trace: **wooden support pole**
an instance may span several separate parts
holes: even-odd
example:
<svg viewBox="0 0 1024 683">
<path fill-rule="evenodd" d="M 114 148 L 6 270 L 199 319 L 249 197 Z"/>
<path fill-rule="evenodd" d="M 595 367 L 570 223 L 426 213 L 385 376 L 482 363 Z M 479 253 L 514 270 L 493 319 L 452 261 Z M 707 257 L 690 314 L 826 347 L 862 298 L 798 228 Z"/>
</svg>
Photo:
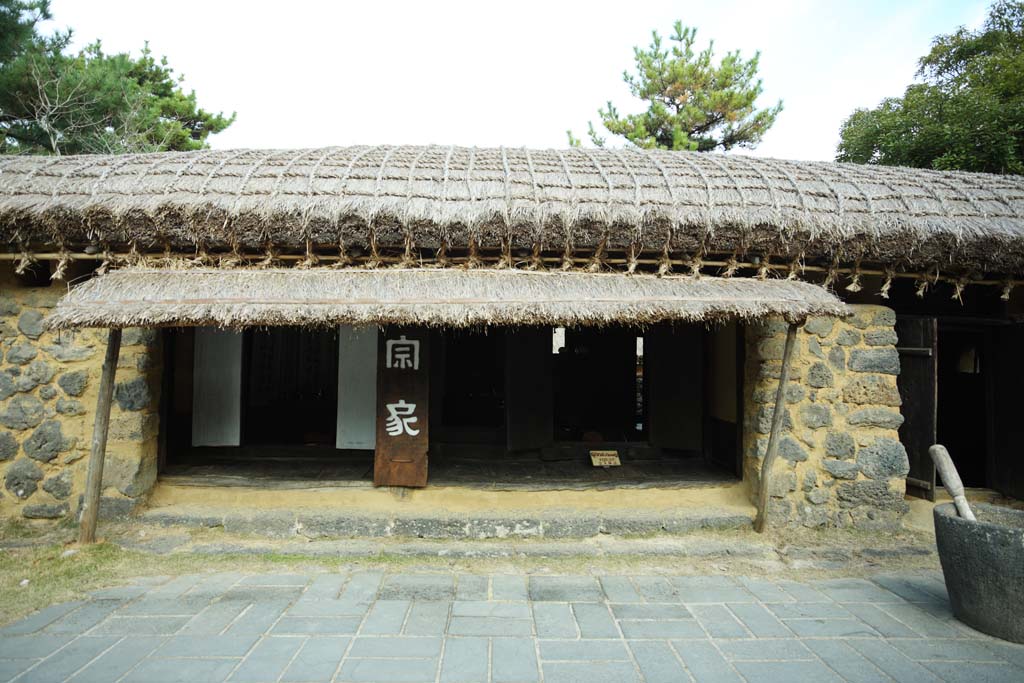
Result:
<svg viewBox="0 0 1024 683">
<path fill-rule="evenodd" d="M 122 335 L 122 329 L 110 329 L 99 389 L 83 505 L 81 514 L 79 544 L 89 544 L 95 542 L 105 455 L 115 375 L 118 361 Z"/>
<path fill-rule="evenodd" d="M 777 457 L 779 436 L 781 432 L 784 412 L 785 390 L 788 380 L 797 327 L 797 323 L 790 323 L 787 331 L 778 386 L 775 399 L 771 428 L 765 456 L 761 467 L 758 498 L 757 503 L 757 514 L 754 524 L 755 532 L 762 533 L 766 524 L 766 512 L 770 488 L 771 470 Z"/>
</svg>

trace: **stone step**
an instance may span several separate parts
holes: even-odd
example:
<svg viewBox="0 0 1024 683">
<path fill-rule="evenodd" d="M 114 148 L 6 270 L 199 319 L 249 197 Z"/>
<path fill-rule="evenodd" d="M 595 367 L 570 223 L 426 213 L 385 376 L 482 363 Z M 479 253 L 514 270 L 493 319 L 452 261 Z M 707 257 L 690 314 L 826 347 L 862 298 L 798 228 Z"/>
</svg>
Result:
<svg viewBox="0 0 1024 683">
<path fill-rule="evenodd" d="M 580 514 L 550 511 L 479 514 L 419 515 L 415 513 L 376 515 L 354 510 L 329 509 L 265 510 L 246 508 L 199 508 L 188 505 L 173 505 L 143 510 L 133 517 L 132 522 L 163 527 L 221 528 L 228 533 L 275 539 L 301 538 L 312 539 L 392 538 L 470 540 L 491 539 L 581 539 L 607 535 L 631 537 L 659 534 L 680 535 L 704 530 L 750 529 L 754 507 L 692 508 L 670 513 L 643 510 Z"/>
</svg>

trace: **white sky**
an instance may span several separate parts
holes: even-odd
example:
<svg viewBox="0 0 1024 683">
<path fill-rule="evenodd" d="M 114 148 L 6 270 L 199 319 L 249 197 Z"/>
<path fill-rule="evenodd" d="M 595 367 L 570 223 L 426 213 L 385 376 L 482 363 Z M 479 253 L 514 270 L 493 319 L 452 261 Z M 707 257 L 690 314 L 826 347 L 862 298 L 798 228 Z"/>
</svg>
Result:
<svg viewBox="0 0 1024 683">
<path fill-rule="evenodd" d="M 582 135 L 600 107 L 610 98 L 624 111 L 636 111 L 621 75 L 632 63 L 632 46 L 649 44 L 651 28 L 667 35 L 675 18 L 698 28 L 698 43 L 714 38 L 718 55 L 737 48 L 747 57 L 760 50 L 764 105 L 783 98 L 785 109 L 754 154 L 795 159 L 833 159 L 841 122 L 855 107 L 873 106 L 885 96 L 901 95 L 935 35 L 982 23 L 988 3 L 982 0 L 817 0 L 642 0 L 638 3 L 597 1 L 437 2 L 336 1 L 180 0 L 170 4 L 131 0 L 52 0 L 55 25 L 74 27 L 77 47 L 99 38 L 108 52 L 137 51 L 147 39 L 156 55 L 166 55 L 205 109 L 239 113 L 235 125 L 210 140 L 213 147 L 294 147 L 386 143 L 565 147 L 567 127 Z"/>
</svg>

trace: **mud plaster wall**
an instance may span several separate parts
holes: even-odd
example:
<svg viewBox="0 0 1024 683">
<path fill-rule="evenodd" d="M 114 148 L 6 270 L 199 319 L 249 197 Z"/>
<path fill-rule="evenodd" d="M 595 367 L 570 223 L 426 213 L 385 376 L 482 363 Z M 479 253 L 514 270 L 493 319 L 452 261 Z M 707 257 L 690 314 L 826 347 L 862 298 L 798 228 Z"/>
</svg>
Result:
<svg viewBox="0 0 1024 683">
<path fill-rule="evenodd" d="M 69 519 L 77 514 L 84 485 L 98 389 L 107 336 L 106 329 L 54 333 L 43 331 L 42 320 L 67 288 L 60 282 L 47 287 L 24 287 L 7 267 L 0 274 L 0 411 L 0 518 Z M 112 408 L 101 508 L 102 516 L 124 515 L 142 501 L 155 480 L 157 471 L 158 409 L 161 354 L 159 334 L 151 330 L 125 329 Z"/>
<path fill-rule="evenodd" d="M 906 451 L 899 440 L 898 429 L 903 420 L 897 382 L 899 363 L 894 311 L 883 306 L 853 305 L 854 315 L 848 319 L 812 318 L 798 331 L 789 384 L 785 394 L 785 413 L 768 506 L 768 522 L 774 525 L 791 525 L 870 528 L 897 528 L 909 506 L 904 502 L 905 480 L 909 467 Z M 748 327 L 745 401 L 744 476 L 756 498 L 761 463 L 767 447 L 787 326 L 781 318 Z"/>
</svg>

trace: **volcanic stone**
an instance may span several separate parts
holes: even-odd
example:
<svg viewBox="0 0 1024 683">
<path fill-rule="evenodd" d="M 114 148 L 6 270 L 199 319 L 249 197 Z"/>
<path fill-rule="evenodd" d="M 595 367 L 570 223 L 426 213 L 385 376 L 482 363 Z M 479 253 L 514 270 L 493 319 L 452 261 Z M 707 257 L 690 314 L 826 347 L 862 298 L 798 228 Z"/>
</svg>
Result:
<svg viewBox="0 0 1024 683">
<path fill-rule="evenodd" d="M 855 349 L 851 351 L 848 366 L 852 371 L 898 375 L 900 367 L 899 356 L 896 348 L 879 348 L 877 349 Z"/>
<path fill-rule="evenodd" d="M 70 446 L 63 436 L 60 422 L 55 420 L 49 420 L 42 423 L 23 444 L 24 451 L 29 457 L 42 462 L 48 462 L 52 460 L 61 452 L 67 450 Z"/>
<path fill-rule="evenodd" d="M 16 384 L 15 382 L 8 373 L 0 373 L 0 400 L 5 400 L 14 394 L 16 390 Z"/>
<path fill-rule="evenodd" d="M 7 430 L 0 432 L 0 461 L 5 461 L 10 459 L 16 455 L 19 449 L 19 444 L 17 440 L 11 432 Z"/>
<path fill-rule="evenodd" d="M 904 446 L 897 440 L 881 436 L 868 446 L 861 448 L 857 455 L 857 463 L 864 474 L 872 479 L 884 480 L 894 477 L 904 477 L 909 471 L 909 460 Z"/>
<path fill-rule="evenodd" d="M 57 360 L 63 362 L 84 360 L 90 358 L 95 352 L 94 348 L 74 345 L 70 343 L 46 345 L 44 350 Z"/>
<path fill-rule="evenodd" d="M 898 341 L 897 333 L 892 328 L 886 329 L 872 330 L 865 333 L 864 338 L 865 343 L 871 346 L 889 346 L 896 345 Z"/>
<path fill-rule="evenodd" d="M 56 519 L 66 516 L 69 512 L 69 504 L 65 502 L 63 503 L 45 503 L 26 505 L 22 510 L 22 515 L 27 518 L 32 519 Z"/>
<path fill-rule="evenodd" d="M 59 398 L 56 403 L 56 411 L 61 414 L 72 416 L 82 415 L 86 412 L 83 404 L 79 400 L 71 399 Z"/>
<path fill-rule="evenodd" d="M 33 396 L 19 396 L 11 400 L 6 409 L 0 413 L 0 425 L 13 429 L 26 429 L 34 427 L 41 423 L 45 415 L 45 407 L 39 399 Z"/>
<path fill-rule="evenodd" d="M 833 375 L 828 366 L 821 362 L 817 362 L 810 367 L 807 374 L 807 383 L 811 386 L 817 388 L 829 387 L 833 386 Z"/>
<path fill-rule="evenodd" d="M 16 459 L 8 468 L 5 477 L 5 488 L 21 499 L 25 499 L 32 495 L 38 488 L 38 482 L 43 479 L 43 474 L 40 468 L 32 461 L 24 458 Z"/>
<path fill-rule="evenodd" d="M 22 312 L 18 320 L 18 328 L 21 333 L 32 339 L 37 339 L 44 333 L 43 322 L 43 315 L 37 311 L 31 310 Z"/>
<path fill-rule="evenodd" d="M 856 479 L 859 471 L 859 467 L 856 463 L 846 461 L 825 459 L 822 464 L 823 468 L 836 479 Z"/>
<path fill-rule="evenodd" d="M 89 375 L 87 371 L 83 370 L 72 371 L 59 376 L 57 383 L 67 395 L 76 397 L 80 396 L 84 393 L 88 383 Z"/>
<path fill-rule="evenodd" d="M 849 507 L 863 505 L 878 509 L 893 509 L 904 512 L 908 507 L 900 493 L 890 490 L 886 482 L 880 481 L 858 481 L 856 482 L 844 483 L 837 487 L 837 497 L 843 507 Z"/>
<path fill-rule="evenodd" d="M 876 375 L 865 375 L 855 377 L 849 380 L 843 390 L 843 397 L 846 402 L 861 405 L 881 405 L 893 407 L 899 407 L 902 403 L 897 385 L 884 377 Z"/>
<path fill-rule="evenodd" d="M 24 365 L 36 357 L 38 352 L 35 346 L 25 343 L 14 344 L 7 352 L 6 357 L 7 362 L 18 365 Z"/>
<path fill-rule="evenodd" d="M 121 409 L 125 411 L 138 411 L 143 409 L 149 405 L 151 398 L 148 384 L 144 378 L 135 378 L 137 379 L 119 383 L 115 386 L 114 397 Z"/>
<path fill-rule="evenodd" d="M 843 459 L 852 458 L 855 452 L 856 445 L 854 439 L 849 433 L 837 431 L 829 431 L 826 436 L 825 445 L 826 455 Z"/>
<path fill-rule="evenodd" d="M 899 412 L 883 408 L 864 408 L 853 412 L 846 417 L 847 421 L 849 425 L 870 426 L 892 429 L 897 429 L 904 423 L 904 418 Z"/>
<path fill-rule="evenodd" d="M 818 404 L 810 404 L 805 406 L 801 410 L 801 417 L 805 426 L 812 429 L 816 429 L 831 426 L 832 420 L 831 411 L 825 406 Z"/>
<path fill-rule="evenodd" d="M 778 448 L 778 452 L 779 456 L 791 462 L 804 461 L 808 460 L 808 453 L 791 437 L 787 436 L 780 440 Z"/>
<path fill-rule="evenodd" d="M 820 337 L 827 337 L 832 331 L 834 324 L 834 319 L 829 317 L 811 317 L 804 326 L 806 332 L 817 335 Z"/>
<path fill-rule="evenodd" d="M 844 346 L 853 346 L 859 344 L 861 341 L 861 334 L 854 330 L 847 329 L 840 332 L 836 339 L 837 343 Z"/>
<path fill-rule="evenodd" d="M 42 488 L 56 498 L 62 500 L 68 498 L 71 492 L 72 482 L 71 471 L 65 470 L 59 474 L 43 481 Z"/>
</svg>

